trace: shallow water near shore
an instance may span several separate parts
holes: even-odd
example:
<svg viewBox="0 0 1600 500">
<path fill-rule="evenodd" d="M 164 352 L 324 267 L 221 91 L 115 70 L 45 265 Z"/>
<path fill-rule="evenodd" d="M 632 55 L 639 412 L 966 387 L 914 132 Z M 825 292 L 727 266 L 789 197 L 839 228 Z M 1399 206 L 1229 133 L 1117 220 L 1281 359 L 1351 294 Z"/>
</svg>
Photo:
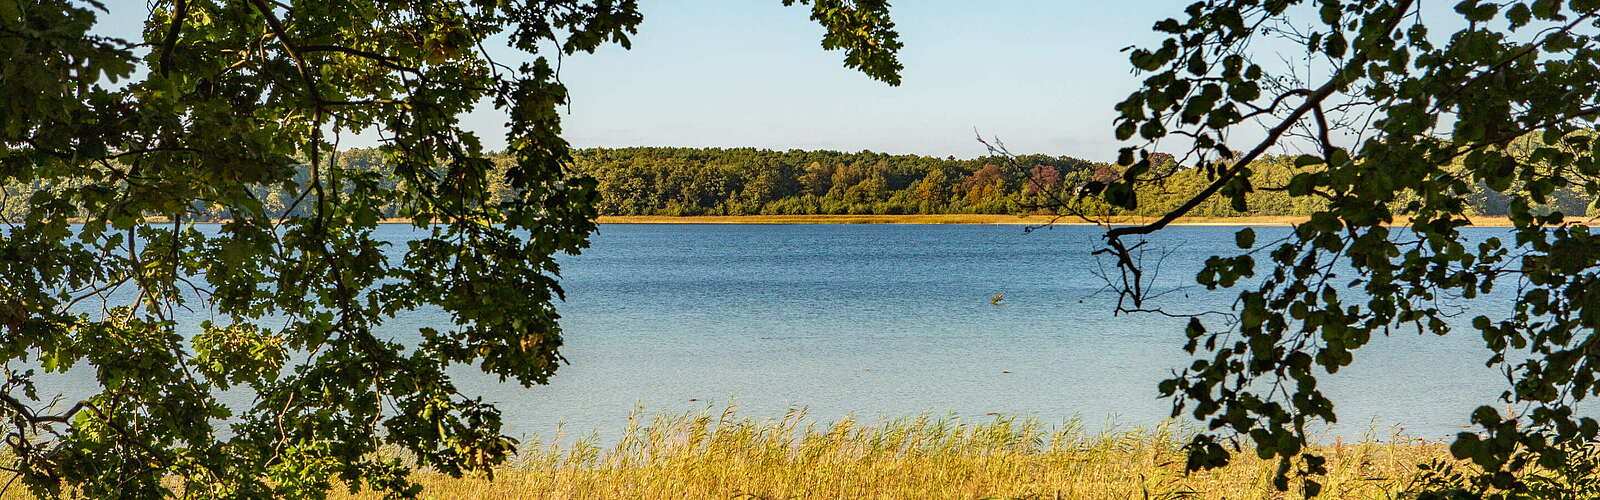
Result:
<svg viewBox="0 0 1600 500">
<path fill-rule="evenodd" d="M 602 441 L 620 434 L 634 408 L 671 413 L 738 405 L 740 415 L 779 417 L 798 407 L 817 420 L 830 421 L 849 415 L 868 421 L 929 413 L 980 422 L 997 413 L 1059 422 L 1075 416 L 1093 423 L 1148 427 L 1170 416 L 1171 402 L 1157 398 L 1156 383 L 1194 359 L 1181 350 L 1183 320 L 1151 314 L 1113 316 L 1114 297 L 1099 274 L 1112 269 L 1090 254 L 1102 244 L 1100 228 L 1063 225 L 1029 232 L 1018 226 L 956 225 L 787 225 L 603 224 L 583 255 L 561 257 L 567 300 L 559 304 L 568 361 L 547 386 L 526 388 L 496 381 L 467 366 L 452 369 L 463 392 L 500 405 L 508 434 L 552 436 L 560 426 L 569 436 L 598 432 Z M 1473 407 L 1490 402 L 1505 388 L 1504 375 L 1482 364 L 1489 354 L 1468 324 L 1474 315 L 1505 316 L 1513 304 L 1508 286 L 1471 302 L 1455 322 L 1461 330 L 1443 337 L 1406 330 L 1375 338 L 1357 353 L 1354 365 L 1321 380 L 1341 419 L 1328 433 L 1349 438 L 1398 425 L 1414 437 L 1441 439 L 1460 431 Z M 1227 309 L 1235 293 L 1200 289 L 1192 280 L 1207 256 L 1234 253 L 1234 227 L 1191 226 L 1166 228 L 1152 238 L 1152 254 L 1167 252 L 1155 286 L 1169 291 L 1158 304 L 1174 313 Z M 385 333 L 401 343 L 415 342 L 418 327 L 447 327 L 450 318 L 435 310 L 405 313 L 385 324 Z M 86 393 L 93 381 L 82 371 L 41 381 L 40 393 Z M 392 242 L 396 259 L 408 240 L 426 234 L 408 225 L 382 225 L 375 237 Z M 1260 227 L 1257 241 L 1266 242 L 1288 234 L 1288 227 Z M 1468 228 L 1471 239 L 1505 233 L 1505 228 Z"/>
</svg>

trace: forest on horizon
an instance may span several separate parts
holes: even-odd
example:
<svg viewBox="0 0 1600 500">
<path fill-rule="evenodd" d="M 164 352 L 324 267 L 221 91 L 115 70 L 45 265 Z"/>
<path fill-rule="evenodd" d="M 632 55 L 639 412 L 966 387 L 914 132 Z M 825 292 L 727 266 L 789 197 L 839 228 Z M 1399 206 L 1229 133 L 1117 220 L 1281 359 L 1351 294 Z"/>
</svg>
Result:
<svg viewBox="0 0 1600 500">
<path fill-rule="evenodd" d="M 1203 171 L 1178 164 L 1168 154 L 1153 155 L 1166 180 L 1142 186 L 1136 210 L 1112 208 L 1099 196 L 1079 197 L 1077 193 L 1087 183 L 1119 179 L 1123 168 L 1111 163 L 1050 155 L 992 156 L 964 159 L 907 154 L 744 148 L 627 147 L 574 149 L 575 170 L 596 180 L 600 196 L 597 206 L 601 215 L 679 216 L 959 214 L 1050 214 L 1070 212 L 1096 216 L 1119 215 L 1156 216 L 1167 213 L 1211 182 Z M 1258 216 L 1306 216 L 1327 205 L 1313 196 L 1292 196 L 1285 187 L 1295 175 L 1316 167 L 1298 167 L 1292 155 L 1259 159 L 1254 165 L 1256 187 L 1247 197 L 1247 211 L 1238 211 L 1223 198 L 1211 198 L 1188 214 L 1203 217 Z M 362 148 L 339 152 L 336 162 L 354 174 L 371 174 L 388 189 L 398 183 L 379 148 Z M 298 191 L 257 185 L 253 190 L 269 217 L 304 215 L 310 207 L 295 203 Z M 1479 182 L 1467 198 L 1471 215 L 1505 215 L 1510 197 Z M 1586 215 L 1592 203 L 1577 186 L 1557 190 L 1537 212 L 1559 211 L 1570 216 Z M 36 182 L 5 187 L 4 216 L 15 217 L 27 210 L 29 193 L 62 188 Z M 512 191 L 500 173 L 511 159 L 495 154 L 497 169 L 486 182 L 495 201 L 506 199 Z M 188 216 L 193 220 L 229 219 L 230 215 L 197 202 Z M 400 207 L 392 203 L 382 208 L 384 217 L 400 217 Z M 302 169 L 296 180 L 303 185 L 307 173 Z M 1395 200 L 1397 208 L 1408 199 Z"/>
</svg>

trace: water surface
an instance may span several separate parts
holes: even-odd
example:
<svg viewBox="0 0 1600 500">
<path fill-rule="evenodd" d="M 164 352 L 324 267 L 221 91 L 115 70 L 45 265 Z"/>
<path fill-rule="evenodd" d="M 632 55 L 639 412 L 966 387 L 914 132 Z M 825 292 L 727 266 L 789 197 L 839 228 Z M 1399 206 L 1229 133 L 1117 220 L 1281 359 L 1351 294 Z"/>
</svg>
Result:
<svg viewBox="0 0 1600 500">
<path fill-rule="evenodd" d="M 603 225 L 589 252 L 563 261 L 568 300 L 560 306 L 571 365 L 562 368 L 550 386 L 537 388 L 483 387 L 517 431 L 545 433 L 562 421 L 571 429 L 615 430 L 636 404 L 655 411 L 682 411 L 736 402 L 747 415 L 778 415 L 797 406 L 824 420 L 851 414 L 868 419 L 931 412 L 980 419 L 991 413 L 1035 416 L 1054 422 L 1077 415 L 1093 423 L 1111 419 L 1124 425 L 1148 425 L 1170 415 L 1170 402 L 1156 398 L 1155 384 L 1192 359 L 1181 350 L 1183 321 L 1153 315 L 1113 316 L 1114 295 L 1103 290 L 1102 264 L 1090 254 L 1101 241 L 1099 228 L 1072 225 L 1025 233 L 1019 226 L 921 225 Z M 1503 391 L 1504 377 L 1482 365 L 1487 353 L 1471 330 L 1444 337 L 1407 332 L 1378 338 L 1357 354 L 1356 364 L 1323 381 L 1342 418 L 1334 432 L 1352 436 L 1397 425 L 1418 436 L 1445 437 L 1459 431 L 1469 411 Z M 1157 283 L 1165 289 L 1189 285 L 1207 255 L 1233 253 L 1233 227 L 1173 227 L 1158 234 L 1153 246 L 1169 251 Z M 1225 308 L 1233 295 L 1191 287 L 1166 295 L 1161 304 L 1179 312 Z M 1491 297 L 1470 305 L 1493 314 L 1510 310 L 1509 297 Z M 1287 234 L 1287 228 L 1258 228 L 1259 242 Z M 996 293 L 1005 293 L 999 306 L 989 303 Z"/>
<path fill-rule="evenodd" d="M 509 433 L 550 435 L 563 422 L 569 433 L 616 434 L 636 406 L 651 412 L 682 412 L 738 404 L 741 415 L 777 417 L 797 407 L 824 421 L 851 414 L 866 420 L 930 413 L 982 420 L 995 413 L 1060 421 L 1076 416 L 1095 426 L 1108 420 L 1124 425 L 1151 425 L 1169 416 L 1171 403 L 1157 398 L 1155 384 L 1193 359 L 1181 350 L 1183 321 L 1156 315 L 1112 315 L 1115 298 L 1098 273 L 1108 269 L 1090 253 L 1101 244 L 1099 228 L 1072 225 L 1026 233 L 1021 226 L 921 225 L 604 225 L 582 255 L 561 257 L 567 300 L 560 304 L 568 360 L 549 385 L 530 388 L 496 382 L 472 368 L 455 368 L 462 390 L 500 404 Z M 1442 438 L 1459 431 L 1471 410 L 1504 390 L 1504 376 L 1482 365 L 1488 354 L 1469 329 L 1444 337 L 1406 332 L 1378 338 L 1357 353 L 1354 365 L 1322 380 L 1342 420 L 1332 431 L 1350 437 L 1399 425 L 1415 436 Z M 1157 279 L 1163 306 L 1178 313 L 1226 309 L 1234 294 L 1194 288 L 1192 280 L 1206 256 L 1235 253 L 1232 227 L 1172 227 L 1157 233 L 1150 247 L 1168 253 Z M 417 327 L 447 327 L 449 318 L 436 311 L 416 311 L 388 322 L 386 334 L 403 343 L 415 342 Z M 77 370 L 41 384 L 41 392 L 85 393 L 92 389 L 92 373 Z M 1467 304 L 1461 327 L 1475 314 L 1506 315 L 1512 303 L 1505 290 Z M 384 225 L 377 231 L 398 258 L 405 241 L 425 234 L 407 225 Z M 1288 234 L 1285 227 L 1256 228 L 1261 243 Z M 1470 237 L 1487 237 L 1505 229 L 1473 228 Z M 202 316 L 179 318 L 191 328 Z"/>
</svg>

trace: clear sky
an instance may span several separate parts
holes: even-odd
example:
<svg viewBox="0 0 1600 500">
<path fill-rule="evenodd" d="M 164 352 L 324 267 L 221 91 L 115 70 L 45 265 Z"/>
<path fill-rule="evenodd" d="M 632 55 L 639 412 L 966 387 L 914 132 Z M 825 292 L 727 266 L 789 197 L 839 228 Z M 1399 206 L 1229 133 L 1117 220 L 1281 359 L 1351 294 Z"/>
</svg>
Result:
<svg viewBox="0 0 1600 500">
<path fill-rule="evenodd" d="M 973 130 L 1001 138 L 1014 152 L 1064 154 L 1098 160 L 1114 159 L 1117 147 L 1112 131 L 1113 105 L 1127 96 L 1137 83 L 1121 49 L 1134 41 L 1158 40 L 1148 30 L 1157 18 L 1180 14 L 1184 1 L 1147 1 L 1143 9 L 1121 2 L 1066 0 L 904 0 L 894 3 L 893 15 L 903 39 L 904 83 L 893 88 L 842 67 L 842 53 L 820 50 L 820 30 L 801 8 L 783 8 L 779 0 L 645 0 L 645 18 L 632 50 L 609 49 L 591 56 L 566 59 L 562 76 L 572 89 L 574 103 L 567 124 L 567 137 L 578 146 L 674 145 L 857 150 L 967 157 L 985 153 Z"/>
<path fill-rule="evenodd" d="M 1137 85 L 1122 47 L 1158 41 L 1149 28 L 1156 19 L 1178 16 L 1187 1 L 1141 0 L 1114 2 L 1075 0 L 901 0 L 893 4 L 893 15 L 903 39 L 904 85 L 893 88 L 842 67 L 842 53 L 820 49 L 821 30 L 801 7 L 783 7 L 780 0 L 641 0 L 644 18 L 631 50 L 610 46 L 593 55 L 583 54 L 563 60 L 562 80 L 571 87 L 573 103 L 565 120 L 565 135 L 575 146 L 698 146 L 827 149 L 971 157 L 986 152 L 974 138 L 974 130 L 1003 139 L 1014 153 L 1062 154 L 1097 160 L 1113 160 L 1118 146 L 1112 134 L 1113 106 Z M 146 13 L 143 0 L 113 0 L 100 29 L 121 36 L 134 36 Z M 484 109 L 465 119 L 494 149 L 503 146 L 503 117 Z"/>
</svg>

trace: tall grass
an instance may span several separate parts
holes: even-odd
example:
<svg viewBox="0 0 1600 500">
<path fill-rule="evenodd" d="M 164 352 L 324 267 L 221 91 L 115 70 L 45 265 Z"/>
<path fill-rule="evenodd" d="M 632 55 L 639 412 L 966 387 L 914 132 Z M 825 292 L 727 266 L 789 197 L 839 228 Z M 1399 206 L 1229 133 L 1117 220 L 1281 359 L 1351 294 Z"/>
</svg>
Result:
<svg viewBox="0 0 1600 500">
<path fill-rule="evenodd" d="M 508 498 L 639 499 L 717 498 L 783 499 L 794 498 L 1229 498 L 1283 498 L 1269 483 L 1275 464 L 1246 451 L 1225 468 L 1185 476 L 1181 446 L 1189 432 L 1172 424 L 1089 433 L 1078 419 L 1051 426 L 1034 419 L 998 417 L 978 423 L 926 415 L 865 425 L 851 418 L 819 425 L 797 410 L 780 418 L 754 419 L 738 416 L 730 407 L 724 411 L 661 415 L 646 420 L 636 413 L 619 439 L 604 447 L 595 435 L 575 440 L 557 437 L 527 442 L 515 461 L 497 472 L 493 482 L 480 478 L 455 479 L 425 472 L 417 475 L 428 498 Z M 1350 445 L 1337 441 L 1314 450 L 1327 456 L 1329 473 L 1323 480 L 1327 498 L 1391 498 L 1409 487 L 1419 464 L 1450 455 L 1442 444 L 1392 437 L 1384 441 L 1370 438 Z"/>
</svg>

